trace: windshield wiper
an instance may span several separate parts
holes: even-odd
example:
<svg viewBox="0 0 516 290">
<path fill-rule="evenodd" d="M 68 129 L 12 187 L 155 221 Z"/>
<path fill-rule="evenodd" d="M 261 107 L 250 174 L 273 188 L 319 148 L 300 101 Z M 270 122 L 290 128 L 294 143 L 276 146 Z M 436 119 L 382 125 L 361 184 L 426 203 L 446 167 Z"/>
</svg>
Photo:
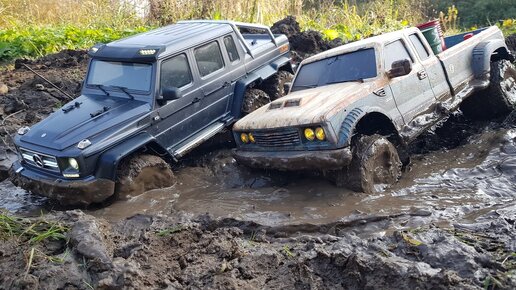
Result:
<svg viewBox="0 0 516 290">
<path fill-rule="evenodd" d="M 118 88 L 116 89 L 118 89 L 127 95 L 133 100 L 135 99 L 134 95 L 133 95 L 127 91 L 128 88 L 127 87 L 112 85 L 110 85 L 106 87 Z"/>
<path fill-rule="evenodd" d="M 364 83 L 364 79 L 360 78 L 358 79 L 351 80 L 337 81 L 327 82 L 326 84 L 344 83 L 347 82 L 357 82 Z"/>
<path fill-rule="evenodd" d="M 87 84 L 89 85 L 97 88 L 104 92 L 106 96 L 110 96 L 110 95 L 108 91 L 104 89 L 104 85 L 100 84 Z"/>
</svg>

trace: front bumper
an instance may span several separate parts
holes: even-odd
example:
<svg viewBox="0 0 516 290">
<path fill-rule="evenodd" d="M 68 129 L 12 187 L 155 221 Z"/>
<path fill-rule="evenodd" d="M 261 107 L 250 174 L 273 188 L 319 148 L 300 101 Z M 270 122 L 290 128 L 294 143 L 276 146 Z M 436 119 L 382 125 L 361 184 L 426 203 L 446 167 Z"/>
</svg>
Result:
<svg viewBox="0 0 516 290">
<path fill-rule="evenodd" d="M 306 151 L 283 151 L 271 152 L 249 151 L 238 149 L 233 149 L 233 154 L 238 163 L 251 167 L 269 169 L 275 169 L 288 171 L 317 169 L 318 170 L 333 170 L 340 169 L 346 166 L 351 162 L 352 156 L 350 148 L 346 146 L 346 148 L 330 150 Z"/>
<path fill-rule="evenodd" d="M 61 205 L 87 205 L 104 201 L 114 194 L 115 182 L 108 179 L 95 178 L 94 176 L 89 176 L 85 178 L 73 180 L 58 178 L 38 172 L 22 165 L 19 161 L 15 161 L 11 167 L 9 173 L 11 180 L 15 185 L 20 187 L 35 194 L 45 196 L 58 201 Z"/>
</svg>

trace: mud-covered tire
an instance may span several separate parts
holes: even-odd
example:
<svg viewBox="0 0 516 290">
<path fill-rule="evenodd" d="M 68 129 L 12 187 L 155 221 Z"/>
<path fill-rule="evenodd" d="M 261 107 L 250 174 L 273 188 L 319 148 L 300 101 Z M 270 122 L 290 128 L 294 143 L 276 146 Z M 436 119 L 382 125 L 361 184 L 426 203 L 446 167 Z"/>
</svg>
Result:
<svg viewBox="0 0 516 290">
<path fill-rule="evenodd" d="M 146 154 L 137 154 L 121 161 L 117 171 L 117 178 L 115 186 L 115 196 L 118 198 L 125 198 L 138 195 L 153 189 L 169 187 L 173 185 L 175 181 L 174 175 L 168 163 L 158 156 Z"/>
<path fill-rule="evenodd" d="M 461 110 L 467 118 L 475 120 L 483 120 L 501 116 L 509 113 L 516 108 L 516 66 L 507 60 L 498 60 L 500 61 L 491 62 L 490 73 L 490 84 L 488 88 L 482 91 L 475 93 L 462 102 L 461 106 Z"/>
<path fill-rule="evenodd" d="M 286 94 L 284 87 L 285 83 L 291 82 L 293 80 L 293 76 L 290 72 L 284 71 L 278 71 L 278 72 L 263 82 L 260 87 L 266 93 L 267 93 L 272 101 L 282 97 Z"/>
<path fill-rule="evenodd" d="M 271 102 L 269 95 L 263 91 L 259 89 L 253 89 L 255 88 L 251 89 L 247 89 L 244 95 L 244 100 L 242 110 L 243 113 L 248 114 L 263 106 Z"/>
<path fill-rule="evenodd" d="M 386 184 L 390 185 L 396 183 L 401 175 L 402 164 L 397 151 L 393 144 L 385 137 L 376 134 L 369 136 L 360 136 L 354 139 L 352 143 L 352 160 L 350 165 L 346 168 L 337 172 L 335 180 L 336 185 L 340 187 L 346 187 L 358 192 L 375 193 L 375 184 Z"/>
</svg>

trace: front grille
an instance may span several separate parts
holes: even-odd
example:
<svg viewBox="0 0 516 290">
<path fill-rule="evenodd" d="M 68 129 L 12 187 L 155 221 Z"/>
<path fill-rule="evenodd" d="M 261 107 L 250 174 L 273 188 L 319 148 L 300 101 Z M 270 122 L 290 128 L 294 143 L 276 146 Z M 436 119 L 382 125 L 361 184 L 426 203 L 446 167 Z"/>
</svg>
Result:
<svg viewBox="0 0 516 290">
<path fill-rule="evenodd" d="M 59 172 L 59 168 L 56 157 L 36 152 L 21 148 L 20 147 L 20 152 L 24 161 L 34 166 L 52 171 Z"/>
<path fill-rule="evenodd" d="M 253 132 L 254 137 L 257 145 L 265 147 L 278 147 L 291 146 L 295 146 L 300 144 L 300 138 L 299 133 L 297 129 L 292 129 L 294 130 L 290 130 L 271 132 Z"/>
</svg>

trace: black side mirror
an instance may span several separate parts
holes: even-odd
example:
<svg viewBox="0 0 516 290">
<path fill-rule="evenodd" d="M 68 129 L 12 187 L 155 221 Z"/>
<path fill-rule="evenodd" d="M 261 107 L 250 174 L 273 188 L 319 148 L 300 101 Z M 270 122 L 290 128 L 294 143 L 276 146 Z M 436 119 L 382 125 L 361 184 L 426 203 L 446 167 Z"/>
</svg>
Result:
<svg viewBox="0 0 516 290">
<path fill-rule="evenodd" d="M 392 63 L 391 69 L 387 72 L 387 74 L 389 78 L 393 78 L 402 76 L 407 75 L 412 71 L 412 65 L 411 61 L 407 59 L 402 59 L 404 60 L 399 60 Z"/>
<path fill-rule="evenodd" d="M 289 90 L 290 91 L 292 84 L 291 82 L 287 82 L 283 84 L 283 88 L 285 96 L 287 93 L 288 95 Z"/>
<path fill-rule="evenodd" d="M 166 104 L 167 101 L 170 101 L 178 99 L 182 97 L 181 91 L 177 88 L 173 87 L 171 88 L 164 88 L 163 87 L 161 96 L 158 99 L 158 101 L 161 105 Z"/>
</svg>

